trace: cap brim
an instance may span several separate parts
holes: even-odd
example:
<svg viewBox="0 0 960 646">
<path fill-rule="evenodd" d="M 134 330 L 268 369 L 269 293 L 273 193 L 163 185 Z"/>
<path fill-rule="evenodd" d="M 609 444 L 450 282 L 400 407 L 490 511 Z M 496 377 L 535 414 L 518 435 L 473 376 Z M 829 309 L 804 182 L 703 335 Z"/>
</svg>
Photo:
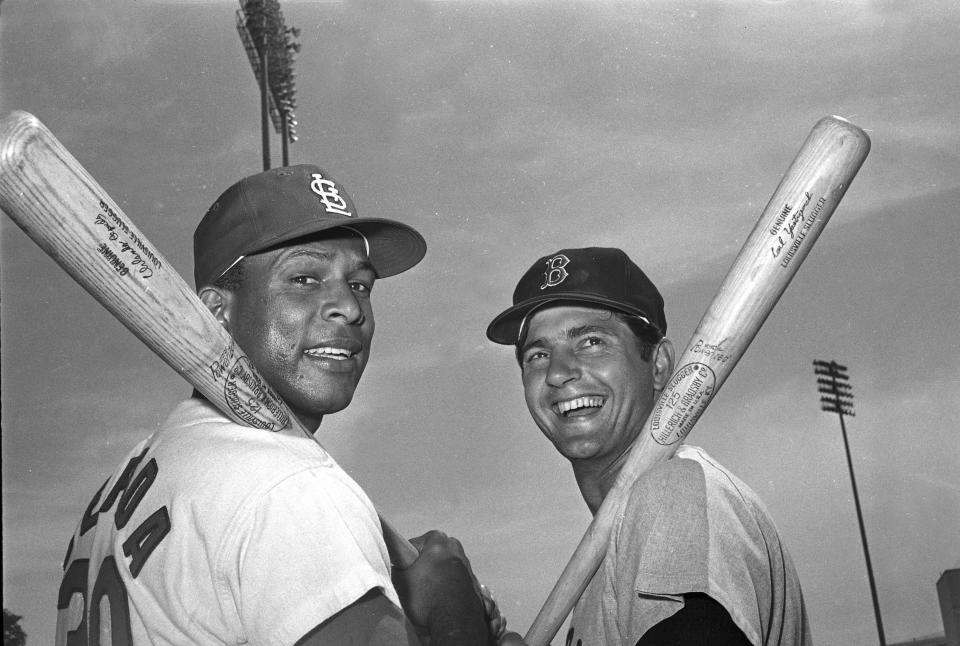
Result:
<svg viewBox="0 0 960 646">
<path fill-rule="evenodd" d="M 349 228 L 361 233 L 369 242 L 369 258 L 379 278 L 384 278 L 398 274 L 411 268 L 421 261 L 426 252 L 426 242 L 419 232 L 404 223 L 383 218 L 358 218 L 350 220 L 320 220 L 302 225 L 272 236 L 254 241 L 244 249 L 244 256 L 259 252 L 302 237 L 336 228 Z"/>
<path fill-rule="evenodd" d="M 488 338 L 495 343 L 506 345 L 515 345 L 518 341 L 521 326 L 525 317 L 533 310 L 549 303 L 559 301 L 602 305 L 610 309 L 638 316 L 642 318 L 655 327 L 647 313 L 639 309 L 602 296 L 580 293 L 570 293 L 554 292 L 550 294 L 532 298 L 509 308 L 494 318 L 488 327 L 486 333 Z"/>
</svg>

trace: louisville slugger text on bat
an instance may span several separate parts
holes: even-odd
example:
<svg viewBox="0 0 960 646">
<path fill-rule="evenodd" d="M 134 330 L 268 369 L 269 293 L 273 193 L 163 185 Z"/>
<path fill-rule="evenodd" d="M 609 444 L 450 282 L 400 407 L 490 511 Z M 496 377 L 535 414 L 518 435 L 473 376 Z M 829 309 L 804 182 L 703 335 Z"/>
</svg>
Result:
<svg viewBox="0 0 960 646">
<path fill-rule="evenodd" d="M 185 281 L 83 167 L 34 115 L 16 110 L 0 123 L 0 208 L 87 291 L 179 374 L 230 418 L 243 425 L 268 431 L 297 430 L 316 440 L 300 423 Z M 418 555 L 417 550 L 381 517 L 386 541 L 394 564 L 406 568 Z"/>
<path fill-rule="evenodd" d="M 546 646 L 580 597 L 603 558 L 616 515 L 636 478 L 656 463 L 672 456 L 735 366 L 802 263 L 870 151 L 870 140 L 864 131 L 840 117 L 825 117 L 815 124 L 748 237 L 676 365 L 678 366 L 655 404 L 616 481 L 526 635 L 528 646 Z"/>
</svg>

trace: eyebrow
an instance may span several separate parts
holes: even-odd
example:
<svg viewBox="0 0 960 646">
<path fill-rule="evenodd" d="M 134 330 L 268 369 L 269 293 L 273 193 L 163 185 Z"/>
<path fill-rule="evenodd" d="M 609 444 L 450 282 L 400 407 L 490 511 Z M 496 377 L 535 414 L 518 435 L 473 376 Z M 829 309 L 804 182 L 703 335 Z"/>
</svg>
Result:
<svg viewBox="0 0 960 646">
<path fill-rule="evenodd" d="M 568 329 L 566 333 L 566 338 L 570 339 L 586 335 L 587 334 L 595 333 L 610 334 L 610 330 L 609 327 L 603 325 L 589 324 L 587 325 L 579 326 Z"/>
<path fill-rule="evenodd" d="M 566 339 L 575 339 L 586 335 L 599 333 L 609 335 L 611 332 L 608 326 L 593 324 L 586 324 L 588 325 L 577 326 L 569 328 L 561 334 Z M 521 354 L 525 353 L 532 348 L 545 348 L 549 346 L 542 336 L 537 338 L 523 344 L 520 350 Z"/>
<path fill-rule="evenodd" d="M 290 251 L 282 257 L 287 258 L 307 257 L 316 259 L 327 263 L 331 262 L 334 255 L 327 251 L 320 251 L 315 249 L 303 248 L 297 248 Z M 376 271 L 373 265 L 367 257 L 356 262 L 352 271 L 368 271 L 376 275 Z"/>
</svg>

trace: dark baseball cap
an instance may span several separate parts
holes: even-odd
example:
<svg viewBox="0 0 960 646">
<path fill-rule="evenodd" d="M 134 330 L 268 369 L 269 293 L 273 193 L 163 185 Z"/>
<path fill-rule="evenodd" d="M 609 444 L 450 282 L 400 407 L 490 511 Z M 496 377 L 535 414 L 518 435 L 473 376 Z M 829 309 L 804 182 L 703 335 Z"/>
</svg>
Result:
<svg viewBox="0 0 960 646">
<path fill-rule="evenodd" d="M 513 294 L 513 305 L 497 316 L 486 329 L 489 340 L 506 345 L 515 345 L 518 341 L 523 322 L 531 312 L 547 303 L 558 301 L 595 304 L 636 316 L 644 320 L 665 335 L 667 327 L 662 296 L 646 275 L 622 250 L 615 248 L 590 247 L 575 249 L 563 249 L 538 259 L 521 278 Z"/>
<path fill-rule="evenodd" d="M 426 244 L 422 236 L 411 226 L 385 218 L 361 218 L 344 188 L 325 171 L 313 165 L 297 165 L 272 169 L 242 179 L 226 190 L 208 210 L 194 233 L 194 277 L 197 288 L 212 283 L 243 257 L 307 235 L 339 227 L 347 228 L 363 236 L 366 242 L 369 259 L 379 278 L 395 275 L 415 266 L 425 256 Z"/>
</svg>

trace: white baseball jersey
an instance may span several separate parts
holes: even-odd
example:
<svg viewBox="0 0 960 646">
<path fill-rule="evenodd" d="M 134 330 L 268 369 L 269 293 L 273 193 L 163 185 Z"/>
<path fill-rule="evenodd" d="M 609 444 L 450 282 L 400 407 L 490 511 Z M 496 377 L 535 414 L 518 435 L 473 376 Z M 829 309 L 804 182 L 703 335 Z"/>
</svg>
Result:
<svg viewBox="0 0 960 646">
<path fill-rule="evenodd" d="M 312 440 L 246 428 L 229 421 L 204 400 L 192 399 L 179 405 L 161 429 L 139 444 L 91 501 L 70 543 L 58 598 L 57 645 L 92 644 L 291 644 L 372 589 L 378 588 L 399 608 L 399 601 L 391 584 L 389 560 L 374 507 L 359 486 Z"/>
</svg>

